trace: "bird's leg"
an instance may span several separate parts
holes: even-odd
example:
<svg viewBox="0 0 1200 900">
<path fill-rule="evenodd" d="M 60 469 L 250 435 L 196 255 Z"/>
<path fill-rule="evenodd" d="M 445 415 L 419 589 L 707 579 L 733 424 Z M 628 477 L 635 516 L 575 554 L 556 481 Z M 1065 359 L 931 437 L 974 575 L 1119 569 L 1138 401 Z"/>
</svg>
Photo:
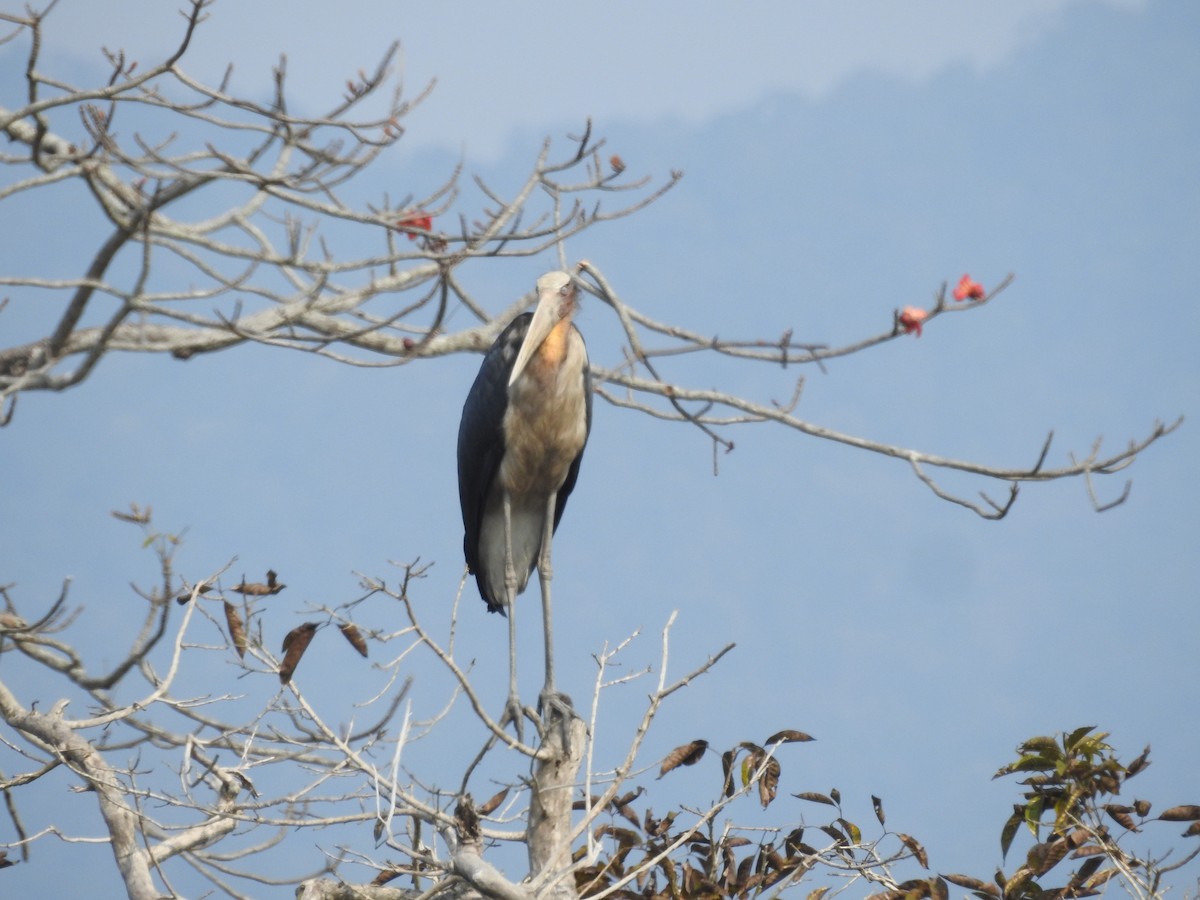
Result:
<svg viewBox="0 0 1200 900">
<path fill-rule="evenodd" d="M 570 697 L 555 690 L 554 677 L 551 587 L 552 575 L 551 552 L 557 494 L 551 492 L 547 504 L 544 529 L 538 561 L 539 580 L 542 600 L 545 649 L 545 682 L 538 702 L 545 721 L 549 722 L 555 712 L 565 722 L 573 713 Z"/>
<path fill-rule="evenodd" d="M 506 489 L 502 499 L 504 527 L 505 553 L 504 584 L 505 588 L 505 612 L 508 618 L 510 679 L 509 693 L 504 712 L 499 723 L 502 729 L 510 722 L 514 725 L 518 740 L 523 741 L 523 713 L 517 687 L 517 670 L 515 604 L 517 581 L 513 560 L 511 516 L 511 499 Z"/>
</svg>

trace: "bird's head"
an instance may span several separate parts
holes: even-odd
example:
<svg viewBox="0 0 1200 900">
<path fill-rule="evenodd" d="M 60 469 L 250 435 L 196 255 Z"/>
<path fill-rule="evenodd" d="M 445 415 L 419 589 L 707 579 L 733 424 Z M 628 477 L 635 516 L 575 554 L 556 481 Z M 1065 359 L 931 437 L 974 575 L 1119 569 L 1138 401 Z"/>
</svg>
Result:
<svg viewBox="0 0 1200 900">
<path fill-rule="evenodd" d="M 542 275 L 536 282 L 537 303 L 533 316 L 509 378 L 510 386 L 520 377 L 528 362 L 556 325 L 572 316 L 577 308 L 577 289 L 569 273 L 561 271 L 555 271 Z"/>
</svg>

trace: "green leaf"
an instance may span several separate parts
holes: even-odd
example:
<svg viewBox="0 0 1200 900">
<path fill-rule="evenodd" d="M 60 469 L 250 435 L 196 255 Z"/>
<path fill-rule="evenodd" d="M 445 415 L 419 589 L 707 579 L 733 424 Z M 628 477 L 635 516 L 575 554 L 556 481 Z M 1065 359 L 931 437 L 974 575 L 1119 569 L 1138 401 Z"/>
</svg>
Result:
<svg viewBox="0 0 1200 900">
<path fill-rule="evenodd" d="M 1100 733 L 1100 734 L 1089 736 L 1078 741 L 1073 748 L 1074 752 L 1090 759 L 1100 755 L 1107 750 L 1111 750 L 1111 746 L 1107 744 L 1104 740 L 1108 735 L 1107 733 Z"/>
<path fill-rule="evenodd" d="M 1084 726 L 1076 729 L 1069 734 L 1064 736 L 1063 741 L 1064 748 L 1069 752 L 1074 752 L 1081 739 L 1094 730 L 1096 726 L 1092 726 Z M 1100 735 L 1101 738 L 1108 735 Z"/>
<path fill-rule="evenodd" d="M 1025 812 L 1023 808 L 1018 806 L 1003 827 L 1001 835 L 1001 841 L 1002 856 L 1006 857 L 1016 832 L 1024 821 L 1025 817 Z"/>
<path fill-rule="evenodd" d="M 862 843 L 862 838 L 861 831 L 857 825 L 843 818 L 836 819 L 843 827 L 851 837 L 853 843 L 857 845 Z"/>
<path fill-rule="evenodd" d="M 993 779 L 1017 772 L 1038 771 L 1051 771 L 1055 769 L 1058 761 L 1039 754 L 1023 756 L 1015 762 L 1005 766 L 996 772 Z"/>
<path fill-rule="evenodd" d="M 1032 833 L 1035 839 L 1039 839 L 1039 832 L 1042 816 L 1044 809 L 1044 797 L 1040 795 L 1035 795 L 1026 805 L 1024 811 L 1024 820 Z"/>
<path fill-rule="evenodd" d="M 1055 737 L 1045 736 L 1036 736 L 1027 740 L 1018 748 L 1021 753 L 1029 755 L 1044 755 L 1059 756 L 1063 753 Z"/>
</svg>

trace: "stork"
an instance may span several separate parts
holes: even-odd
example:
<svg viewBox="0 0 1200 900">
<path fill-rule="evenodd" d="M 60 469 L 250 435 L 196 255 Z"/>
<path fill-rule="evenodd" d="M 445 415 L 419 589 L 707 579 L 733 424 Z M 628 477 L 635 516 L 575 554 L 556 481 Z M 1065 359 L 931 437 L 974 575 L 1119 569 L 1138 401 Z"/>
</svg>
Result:
<svg viewBox="0 0 1200 900">
<path fill-rule="evenodd" d="M 536 310 L 520 315 L 501 332 L 485 357 L 464 404 L 457 445 L 459 492 L 465 533 L 463 546 L 467 564 L 490 611 L 508 615 L 510 687 L 504 721 L 513 721 L 519 732 L 522 712 L 516 685 L 514 599 L 525 589 L 534 568 L 538 569 L 542 600 L 545 647 L 545 682 L 540 697 L 543 713 L 549 715 L 549 704 L 569 711 L 569 700 L 554 690 L 551 584 L 551 541 L 576 482 L 592 418 L 592 395 L 585 342 L 571 320 L 578 303 L 577 289 L 569 273 L 558 271 L 542 275 L 536 282 Z"/>
</svg>

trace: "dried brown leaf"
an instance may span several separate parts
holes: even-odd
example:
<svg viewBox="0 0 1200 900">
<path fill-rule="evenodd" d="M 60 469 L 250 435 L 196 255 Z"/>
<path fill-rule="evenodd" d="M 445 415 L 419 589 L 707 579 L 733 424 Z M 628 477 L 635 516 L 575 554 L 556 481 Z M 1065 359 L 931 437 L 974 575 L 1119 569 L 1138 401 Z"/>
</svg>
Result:
<svg viewBox="0 0 1200 900">
<path fill-rule="evenodd" d="M 243 659 L 247 648 L 247 640 L 244 625 L 241 617 L 235 606 L 227 601 L 224 601 L 224 610 L 227 626 L 231 640 L 239 658 Z"/>
<path fill-rule="evenodd" d="M 1134 810 L 1139 817 L 1145 818 L 1149 813 L 1152 807 L 1151 801 L 1148 801 L 1139 799 L 1134 801 Z"/>
<path fill-rule="evenodd" d="M 201 595 L 208 593 L 213 587 L 208 584 L 203 584 L 197 589 L 187 589 L 180 593 L 176 598 L 176 604 L 183 605 L 189 602 L 192 598 L 194 593 Z"/>
<path fill-rule="evenodd" d="M 783 871 L 787 869 L 788 865 L 786 860 L 775 849 L 771 849 L 763 854 L 762 853 L 763 869 L 773 871 Z"/>
<path fill-rule="evenodd" d="M 878 797 L 872 794 L 871 799 L 875 815 L 881 826 L 885 824 L 885 816 L 881 799 Z"/>
<path fill-rule="evenodd" d="M 845 834 L 835 827 L 831 825 L 823 825 L 818 828 L 839 844 L 848 845 L 849 842 Z"/>
<path fill-rule="evenodd" d="M 726 751 L 722 754 L 722 759 L 723 779 L 722 796 L 727 798 L 733 796 L 735 790 L 733 782 L 733 765 L 738 751 L 734 749 Z"/>
<path fill-rule="evenodd" d="M 887 893 L 883 896 L 893 897 L 897 900 L 921 900 L 932 896 L 932 885 L 930 880 L 924 879 L 911 879 L 900 883 L 896 891 Z"/>
<path fill-rule="evenodd" d="M 0 850 L 0 869 L 9 867 L 16 865 L 16 861 L 7 859 L 7 850 Z"/>
<path fill-rule="evenodd" d="M 914 855 L 920 865 L 924 868 L 929 868 L 928 856 L 922 844 L 914 838 L 907 834 L 899 833 L 896 835 L 901 841 Z"/>
<path fill-rule="evenodd" d="M 649 837 L 660 837 L 668 832 L 677 814 L 675 812 L 671 812 L 661 819 L 654 819 L 651 809 L 647 809 L 645 816 L 644 830 Z"/>
<path fill-rule="evenodd" d="M 277 581 L 277 573 L 273 570 L 268 570 L 266 583 L 248 583 L 243 579 L 242 583 L 232 588 L 233 591 L 249 596 L 264 596 L 277 594 L 287 586 Z"/>
<path fill-rule="evenodd" d="M 738 894 L 742 892 L 754 871 L 754 867 L 756 859 L 754 855 L 744 857 L 737 869 L 735 882 Z"/>
<path fill-rule="evenodd" d="M 591 794 L 587 800 L 583 799 L 578 799 L 572 802 L 572 811 L 581 811 L 596 807 L 599 803 L 601 799 L 599 795 Z"/>
<path fill-rule="evenodd" d="M 352 623 L 345 623 L 338 626 L 340 631 L 346 639 L 363 658 L 368 657 L 368 647 L 357 626 Z"/>
<path fill-rule="evenodd" d="M 1030 848 L 1027 855 L 1026 865 L 1039 877 L 1048 872 L 1064 858 L 1069 848 L 1069 844 L 1066 840 L 1060 839 L 1051 842 L 1039 843 Z"/>
<path fill-rule="evenodd" d="M 988 894 L 995 897 L 1000 897 L 1000 889 L 994 884 L 982 881 L 976 878 L 970 876 L 959 874 L 944 874 L 941 877 L 957 886 L 970 890 Z"/>
<path fill-rule="evenodd" d="M 1200 835 L 1200 821 L 1192 822 L 1190 826 L 1180 836 L 1189 837 Z"/>
<path fill-rule="evenodd" d="M 1141 754 L 1130 763 L 1126 768 L 1125 776 L 1127 779 L 1133 777 L 1146 768 L 1149 764 L 1148 758 L 1150 751 L 1150 745 L 1147 745 Z"/>
<path fill-rule="evenodd" d="M 285 684 L 289 682 L 297 665 L 310 643 L 320 623 L 310 623 L 303 624 L 293 629 L 285 636 L 282 646 L 284 657 L 280 665 L 279 672 L 280 681 Z"/>
<path fill-rule="evenodd" d="M 636 790 L 630 791 L 620 797 L 613 800 L 612 805 L 620 815 L 628 821 L 635 827 L 640 828 L 641 822 L 636 812 L 630 804 L 640 796 L 644 792 L 644 788 L 640 786 Z"/>
<path fill-rule="evenodd" d="M 1070 882 L 1073 887 L 1081 884 L 1093 875 L 1104 861 L 1102 857 L 1096 856 L 1085 861 L 1072 876 Z"/>
<path fill-rule="evenodd" d="M 1162 821 L 1193 821 L 1200 820 L 1200 805 L 1181 805 L 1167 809 L 1158 816 L 1158 819 Z"/>
<path fill-rule="evenodd" d="M 376 886 L 381 886 L 398 877 L 404 872 L 400 869 L 386 869 L 380 871 L 369 884 Z"/>
<path fill-rule="evenodd" d="M 1086 843 L 1090 839 L 1090 835 L 1082 828 L 1078 828 L 1068 833 L 1065 837 L 1071 849 L 1079 847 Z"/>
<path fill-rule="evenodd" d="M 231 774 L 236 778 L 241 785 L 243 789 L 247 790 L 254 798 L 258 798 L 259 794 L 250 779 L 244 773 L 234 770 Z"/>
<path fill-rule="evenodd" d="M 631 803 L 643 794 L 646 789 L 642 786 L 638 786 L 635 790 L 630 791 L 618 798 L 614 799 L 613 804 L 618 807 L 625 806 Z"/>
<path fill-rule="evenodd" d="M 136 524 L 148 524 L 152 516 L 152 507 L 147 506 L 143 511 L 136 503 L 130 503 L 130 512 L 125 512 L 114 510 L 110 512 L 111 516 L 120 521 Z"/>
<path fill-rule="evenodd" d="M 1112 878 L 1120 874 L 1118 869 L 1114 867 L 1102 871 L 1087 880 L 1084 884 L 1084 888 L 1093 889 L 1105 883 Z"/>
<path fill-rule="evenodd" d="M 1132 810 L 1131 807 L 1118 804 L 1104 804 L 1102 808 L 1110 817 L 1124 828 L 1135 833 L 1139 830 L 1133 818 L 1130 814 Z"/>
<path fill-rule="evenodd" d="M 618 814 L 633 825 L 640 828 L 640 820 L 633 806 L 628 806 L 617 807 Z"/>
<path fill-rule="evenodd" d="M 790 856 L 795 856 L 800 846 L 803 842 L 804 826 L 802 825 L 796 827 L 784 837 L 783 845 L 785 852 Z"/>
<path fill-rule="evenodd" d="M 702 758 L 708 746 L 708 742 L 702 738 L 676 748 L 670 752 L 661 764 L 659 778 L 681 765 L 686 766 L 692 766 Z"/>
<path fill-rule="evenodd" d="M 506 787 L 495 794 L 479 807 L 478 811 L 479 815 L 484 816 L 489 815 L 497 809 L 505 800 L 509 791 L 509 787 Z"/>
<path fill-rule="evenodd" d="M 804 742 L 809 742 L 816 739 L 805 733 L 797 730 L 786 729 L 778 732 L 770 736 L 764 743 L 768 746 L 779 743 Z"/>
<path fill-rule="evenodd" d="M 802 792 L 792 794 L 797 798 L 832 806 L 836 806 L 835 802 L 827 795 L 815 792 Z"/>
<path fill-rule="evenodd" d="M 611 837 L 619 844 L 623 846 L 635 846 L 641 842 L 640 835 L 632 830 L 608 824 L 602 824 L 595 829 L 594 836 L 598 839 L 605 836 Z"/>
<path fill-rule="evenodd" d="M 781 768 L 778 759 L 772 758 L 766 763 L 759 781 L 759 792 L 760 802 L 763 808 L 767 808 L 777 795 L 778 783 L 781 772 Z"/>
</svg>

